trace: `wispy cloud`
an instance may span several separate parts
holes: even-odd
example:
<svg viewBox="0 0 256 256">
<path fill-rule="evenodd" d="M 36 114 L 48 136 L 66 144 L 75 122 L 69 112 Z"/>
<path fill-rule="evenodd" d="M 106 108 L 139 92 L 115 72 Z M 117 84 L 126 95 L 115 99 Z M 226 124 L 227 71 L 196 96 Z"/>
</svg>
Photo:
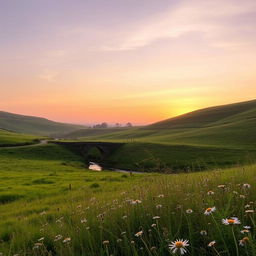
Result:
<svg viewBox="0 0 256 256">
<path fill-rule="evenodd" d="M 241 28 L 237 28 L 232 22 L 232 19 L 237 18 L 242 15 L 249 14 L 256 14 L 256 2 L 253 0 L 246 0 L 242 2 L 237 0 L 217 0 L 211 1 L 203 0 L 191 0 L 189 1 L 183 1 L 176 7 L 154 16 L 135 27 L 133 32 L 128 34 L 121 42 L 113 42 L 102 47 L 102 50 L 107 51 L 120 51 L 131 50 L 146 46 L 151 44 L 158 40 L 165 39 L 175 39 L 187 33 L 196 32 L 202 33 L 211 40 L 212 46 L 221 47 L 230 47 L 239 46 L 245 42 L 236 36 L 230 37 L 230 30 L 234 32 L 236 29 L 240 32 Z M 250 26 L 256 26 L 253 24 L 246 24 L 246 30 Z M 225 34 L 228 30 L 228 34 L 226 37 Z"/>
</svg>

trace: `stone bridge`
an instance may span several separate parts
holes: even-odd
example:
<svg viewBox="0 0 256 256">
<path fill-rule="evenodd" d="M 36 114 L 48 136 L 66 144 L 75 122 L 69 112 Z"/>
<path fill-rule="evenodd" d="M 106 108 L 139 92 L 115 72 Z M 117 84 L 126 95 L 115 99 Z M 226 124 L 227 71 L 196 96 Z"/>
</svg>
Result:
<svg viewBox="0 0 256 256">
<path fill-rule="evenodd" d="M 103 158 L 107 157 L 109 155 L 123 145 L 125 144 L 123 143 L 101 142 L 73 142 L 55 141 L 50 142 L 52 143 L 63 146 L 76 153 L 83 156 L 83 157 L 87 157 L 90 150 L 96 148 L 101 152 Z"/>
</svg>

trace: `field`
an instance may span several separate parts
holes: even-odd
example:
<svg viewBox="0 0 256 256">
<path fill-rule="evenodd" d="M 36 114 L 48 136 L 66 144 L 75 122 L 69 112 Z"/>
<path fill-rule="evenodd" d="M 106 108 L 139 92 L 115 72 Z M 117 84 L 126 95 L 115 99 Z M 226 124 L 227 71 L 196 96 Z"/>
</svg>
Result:
<svg viewBox="0 0 256 256">
<path fill-rule="evenodd" d="M 256 150 L 256 127 L 255 123 L 256 113 L 256 100 L 251 101 L 215 107 L 199 110 L 180 116 L 143 127 L 100 129 L 82 129 L 63 136 L 68 140 L 87 141 L 116 142 L 125 143 L 120 149 L 109 156 L 103 161 L 108 165 L 112 167 L 137 170 L 152 171 L 170 170 L 175 172 L 179 171 L 212 169 L 222 167 L 241 165 L 255 162 Z"/>
<path fill-rule="evenodd" d="M 89 171 L 84 167 L 83 159 L 56 145 L 43 145 L 39 146 L 8 149 L 1 149 L 0 156 L 1 183 L 0 230 L 1 243 L 0 250 L 4 255 L 110 255 L 170 255 L 169 244 L 179 238 L 189 240 L 187 250 L 189 255 L 256 255 L 256 246 L 254 238 L 255 222 L 254 205 L 256 201 L 255 180 L 256 166 L 246 166 L 238 168 L 197 173 L 164 175 L 158 174 L 136 174 L 132 175 L 108 171 L 98 172 Z M 222 219 L 237 217 L 242 224 L 222 225 Z M 204 214 L 208 207 L 216 207 L 216 211 L 208 215 Z M 214 240 L 216 244 L 210 248 L 208 244 Z M 246 228 L 242 226 L 252 226 Z"/>
<path fill-rule="evenodd" d="M 3 129 L 19 133 L 30 134 L 41 136 L 45 136 L 54 135 L 61 133 L 66 133 L 71 132 L 77 129 L 85 128 L 85 126 L 72 124 L 61 123 L 52 121 L 44 118 L 29 116 L 27 116 L 16 114 L 0 111 L 0 129 Z"/>
<path fill-rule="evenodd" d="M 38 142 L 39 140 L 39 138 L 31 135 L 20 134 L 3 130 L 0 129 L 0 146 L 6 146 L 11 145 L 9 146 L 20 145 L 33 144 Z"/>
<path fill-rule="evenodd" d="M 254 110 L 247 110 L 255 105 L 255 101 L 226 108 L 224 112 L 222 108 L 207 109 L 174 119 L 167 120 L 148 127 L 116 128 L 106 129 L 82 129 L 65 136 L 66 142 L 75 141 L 123 142 L 103 153 L 97 145 L 87 150 L 50 143 L 20 146 L 27 143 L 34 143 L 40 139 L 33 136 L 18 134 L 1 130 L 0 135 L 1 144 L 0 155 L 0 255 L 39 256 L 111 256 L 160 256 L 185 254 L 195 256 L 256 256 L 256 244 L 255 240 L 256 220 L 255 215 L 256 193 L 255 183 L 256 179 L 255 150 L 256 144 Z M 141 171 L 142 173 L 124 173 L 105 170 L 101 172 L 92 171 L 87 168 L 90 154 L 99 158 L 106 166 Z M 5 147 L 11 144 L 15 147 Z"/>
</svg>

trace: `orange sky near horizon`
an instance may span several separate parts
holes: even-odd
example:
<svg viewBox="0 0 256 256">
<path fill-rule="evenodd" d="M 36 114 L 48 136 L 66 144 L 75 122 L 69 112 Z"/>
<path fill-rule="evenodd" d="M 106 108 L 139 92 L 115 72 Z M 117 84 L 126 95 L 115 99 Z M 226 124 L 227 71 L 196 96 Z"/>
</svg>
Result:
<svg viewBox="0 0 256 256">
<path fill-rule="evenodd" d="M 254 0 L 214 0 L 178 0 L 170 1 L 138 0 L 109 0 L 107 4 L 104 0 L 89 1 L 75 0 L 64 0 L 60 5 L 50 0 L 39 1 L 25 0 L 21 3 L 17 0 L 13 0 L 12 4 L 8 1 L 4 1 L 0 11 L 0 30 L 2 34 L 0 41 L 0 110 L 22 114 L 45 117 L 56 121 L 89 124 L 102 122 L 121 123 L 148 124 L 201 108 L 255 99 L 256 93 L 256 4 Z"/>
</svg>

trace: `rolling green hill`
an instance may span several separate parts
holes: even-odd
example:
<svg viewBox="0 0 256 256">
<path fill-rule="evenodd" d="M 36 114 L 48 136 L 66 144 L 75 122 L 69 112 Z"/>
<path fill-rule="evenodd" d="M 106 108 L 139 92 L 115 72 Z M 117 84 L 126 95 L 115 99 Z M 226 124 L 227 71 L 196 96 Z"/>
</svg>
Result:
<svg viewBox="0 0 256 256">
<path fill-rule="evenodd" d="M 78 129 L 84 128 L 84 126 L 80 125 L 68 124 L 64 123 L 60 123 L 48 120 L 48 119 L 30 116 L 26 116 L 0 111 L 0 129 L 3 129 L 15 132 L 28 134 L 41 135 L 49 135 L 60 134 L 64 133 L 71 132 Z"/>
<path fill-rule="evenodd" d="M 166 120 L 144 127 L 120 130 L 105 129 L 104 133 L 92 132 L 90 133 L 86 130 L 80 132 L 80 140 L 91 140 L 131 142 L 145 142 L 178 145 L 205 146 L 228 148 L 247 149 L 255 149 L 256 145 L 256 100 L 251 101 L 227 105 L 203 109 L 199 110 Z"/>
<path fill-rule="evenodd" d="M 146 128 L 163 129 L 189 128 L 195 128 L 206 127 L 215 125 L 220 124 L 230 123 L 236 121 L 241 121 L 241 119 L 252 119 L 256 120 L 256 100 L 231 104 L 220 106 L 212 107 L 198 110 L 182 115 L 162 121 L 150 125 Z"/>
<path fill-rule="evenodd" d="M 40 140 L 36 137 L 31 135 L 27 135 L 21 134 L 16 133 L 0 129 L 0 147 L 3 146 L 9 146 L 22 145 L 26 145 L 35 143 L 39 141 Z"/>
<path fill-rule="evenodd" d="M 209 108 L 195 111 L 187 114 L 166 120 L 144 127 L 125 129 L 102 129 L 99 131 L 93 129 L 89 130 L 82 130 L 76 134 L 80 141 L 95 141 L 118 142 L 125 143 L 120 149 L 104 160 L 109 166 L 118 168 L 144 170 L 155 170 L 160 171 L 170 167 L 173 170 L 183 170 L 188 167 L 196 170 L 200 169 L 217 168 L 224 166 L 230 166 L 245 163 L 255 162 L 256 156 L 256 100 L 251 101 Z"/>
<path fill-rule="evenodd" d="M 134 130 L 134 128 L 120 127 L 115 128 L 115 127 L 113 128 L 90 128 L 80 129 L 61 136 L 64 138 L 74 138 L 87 137 L 104 136 L 110 134 L 121 132 L 121 133 L 128 130 Z"/>
</svg>

